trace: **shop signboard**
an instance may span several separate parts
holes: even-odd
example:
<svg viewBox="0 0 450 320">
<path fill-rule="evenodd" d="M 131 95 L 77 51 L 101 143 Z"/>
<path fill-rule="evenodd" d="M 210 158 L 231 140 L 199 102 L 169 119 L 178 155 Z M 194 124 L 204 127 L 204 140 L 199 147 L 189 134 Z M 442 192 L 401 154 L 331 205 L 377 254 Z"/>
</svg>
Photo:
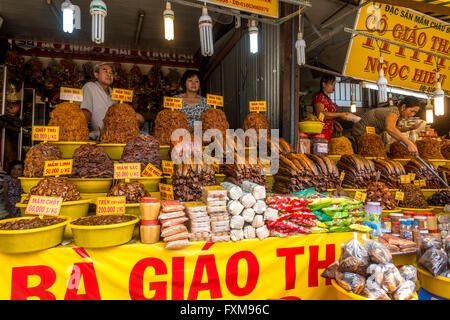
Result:
<svg viewBox="0 0 450 320">
<path fill-rule="evenodd" d="M 278 0 L 205 0 L 207 1 L 202 0 L 201 2 L 205 2 L 217 5 L 235 9 L 242 11 L 253 13 L 274 18 L 279 18 L 278 5 Z"/>
<path fill-rule="evenodd" d="M 384 61 L 383 70 L 389 86 L 393 86 L 431 93 L 436 89 L 436 69 L 439 65 L 439 70 L 441 85 L 446 95 L 450 95 L 450 47 L 450 26 L 442 21 L 413 10 L 388 4 L 382 4 L 374 2 L 362 7 L 359 11 L 355 23 L 354 29 L 372 36 L 385 39 L 393 43 L 389 43 L 360 35 L 353 34 L 349 47 L 344 67 L 343 74 L 355 78 L 376 82 L 379 76 L 380 62 L 379 64 L 380 50 Z M 421 52 L 392 44 L 396 43 L 423 51 Z M 437 57 L 431 54 L 436 54 L 442 57 Z"/>
</svg>

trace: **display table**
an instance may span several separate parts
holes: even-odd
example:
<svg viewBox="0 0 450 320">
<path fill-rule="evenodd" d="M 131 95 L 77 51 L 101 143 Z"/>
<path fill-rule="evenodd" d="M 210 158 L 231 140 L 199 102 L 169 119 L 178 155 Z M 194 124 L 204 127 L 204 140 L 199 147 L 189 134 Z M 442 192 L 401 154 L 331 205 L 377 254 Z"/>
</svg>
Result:
<svg viewBox="0 0 450 320">
<path fill-rule="evenodd" d="M 208 242 L 195 242 L 188 248 L 177 250 L 166 250 L 162 242 L 152 245 L 135 243 L 102 249 L 85 249 L 70 244 L 28 254 L 0 254 L 0 269 L 1 279 L 0 300 L 16 299 L 116 299 L 120 300 L 135 299 L 185 299 L 194 300 L 227 299 L 231 300 L 242 299 L 336 299 L 336 291 L 332 288 L 330 279 L 319 277 L 323 270 L 340 256 L 341 250 L 340 244 L 352 239 L 352 233 L 324 233 L 281 238 L 271 237 L 263 240 L 249 239 L 237 242 L 212 243 Z"/>
</svg>

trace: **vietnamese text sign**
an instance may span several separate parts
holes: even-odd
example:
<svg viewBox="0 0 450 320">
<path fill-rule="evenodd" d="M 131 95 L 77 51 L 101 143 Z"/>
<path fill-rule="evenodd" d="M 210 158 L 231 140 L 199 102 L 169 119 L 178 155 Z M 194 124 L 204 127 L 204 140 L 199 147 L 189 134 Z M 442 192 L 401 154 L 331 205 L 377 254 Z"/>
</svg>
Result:
<svg viewBox="0 0 450 320">
<path fill-rule="evenodd" d="M 46 176 L 52 176 L 69 175 L 72 173 L 73 159 L 65 159 L 63 160 L 57 160 L 45 161 L 44 167 L 44 171 L 43 175 Z"/>
<path fill-rule="evenodd" d="M 172 161 L 166 160 L 162 160 L 162 169 L 164 174 L 167 175 L 172 176 L 174 169 L 174 163 Z"/>
<path fill-rule="evenodd" d="M 413 10 L 387 4 L 371 3 L 361 8 L 357 17 L 354 29 L 359 30 L 371 30 L 364 33 L 428 52 L 450 58 L 450 26 L 439 20 Z M 384 42 L 378 41 L 384 61 L 383 66 L 384 72 L 389 85 L 428 92 L 434 91 L 436 82 L 435 74 L 438 63 L 442 89 L 450 96 L 450 83 L 447 78 L 450 74 L 450 60 L 433 56 L 428 54 Z M 380 50 L 376 40 L 359 35 L 352 38 L 343 72 L 344 75 L 376 82 L 379 76 L 380 63 L 379 65 Z"/>
<path fill-rule="evenodd" d="M 221 6 L 229 7 L 243 11 L 254 13 L 270 17 L 277 18 L 279 17 L 278 8 L 278 0 L 205 0 L 207 2 Z"/>
<path fill-rule="evenodd" d="M 124 214 L 125 212 L 126 197 L 124 196 L 119 196 L 117 197 L 101 197 L 97 198 L 96 204 L 96 213 L 97 215 L 108 214 Z"/>
<path fill-rule="evenodd" d="M 173 187 L 172 185 L 166 184 L 161 184 L 160 182 L 159 187 L 160 195 L 161 199 L 166 200 L 174 200 Z"/>
<path fill-rule="evenodd" d="M 162 176 L 162 171 L 160 170 L 152 164 L 150 163 L 148 163 L 148 164 L 142 172 L 142 176 L 145 177 L 158 177 Z"/>
<path fill-rule="evenodd" d="M 164 108 L 175 109 L 182 109 L 182 98 L 178 98 L 168 97 L 164 96 L 163 100 L 163 104 Z"/>
<path fill-rule="evenodd" d="M 62 197 L 55 197 L 41 196 L 31 195 L 28 204 L 26 208 L 25 214 L 36 215 L 43 215 L 58 216 L 60 211 L 63 200 Z"/>
<path fill-rule="evenodd" d="M 83 90 L 74 88 L 60 87 L 60 100 L 64 100 L 82 102 L 83 100 Z"/>
<path fill-rule="evenodd" d="M 59 139 L 59 127 L 57 126 L 32 126 L 32 140 L 35 141 L 58 141 Z"/>
<path fill-rule="evenodd" d="M 114 163 L 114 179 L 123 179 L 140 178 L 141 174 L 141 164 L 139 163 Z"/>
<path fill-rule="evenodd" d="M 252 112 L 266 112 L 267 110 L 267 106 L 266 101 L 250 101 L 249 104 L 249 111 Z"/>
<path fill-rule="evenodd" d="M 112 94 L 112 100 L 117 100 L 123 102 L 129 102 L 131 103 L 133 99 L 133 90 L 128 90 L 124 89 L 114 88 Z"/>
<path fill-rule="evenodd" d="M 224 106 L 223 97 L 223 96 L 208 94 L 207 95 L 207 104 L 214 106 L 218 106 L 222 107 Z"/>
</svg>

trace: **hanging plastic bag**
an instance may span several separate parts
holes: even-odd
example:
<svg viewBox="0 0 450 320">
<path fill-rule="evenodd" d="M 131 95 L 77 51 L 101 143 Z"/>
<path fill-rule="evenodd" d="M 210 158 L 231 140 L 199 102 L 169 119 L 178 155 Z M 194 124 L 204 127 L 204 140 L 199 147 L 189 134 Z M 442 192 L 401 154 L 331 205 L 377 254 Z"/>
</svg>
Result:
<svg viewBox="0 0 450 320">
<path fill-rule="evenodd" d="M 372 263 L 379 264 L 383 264 L 392 263 L 393 259 L 391 253 L 388 248 L 381 243 L 370 239 L 364 239 L 364 246 L 366 249 L 368 253 Z"/>
<path fill-rule="evenodd" d="M 419 266 L 425 269 L 436 277 L 447 270 L 448 258 L 444 250 L 442 249 L 430 248 L 420 257 L 417 263 Z"/>
<path fill-rule="evenodd" d="M 365 278 L 359 274 L 347 272 L 342 273 L 338 271 L 336 271 L 336 281 L 341 287 L 347 291 L 357 294 L 361 293 L 365 286 Z"/>
</svg>

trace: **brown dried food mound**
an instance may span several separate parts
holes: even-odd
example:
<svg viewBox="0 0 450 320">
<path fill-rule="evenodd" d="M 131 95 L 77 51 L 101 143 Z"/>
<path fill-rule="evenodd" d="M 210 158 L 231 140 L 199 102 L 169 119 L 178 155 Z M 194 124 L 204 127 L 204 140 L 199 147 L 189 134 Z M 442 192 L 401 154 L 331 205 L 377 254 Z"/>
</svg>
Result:
<svg viewBox="0 0 450 320">
<path fill-rule="evenodd" d="M 450 160 L 450 140 L 443 140 L 441 144 L 441 148 L 440 151 L 444 158 L 448 160 Z"/>
<path fill-rule="evenodd" d="M 31 229 L 40 228 L 61 223 L 65 221 L 65 219 L 56 217 L 46 217 L 42 218 L 38 217 L 34 217 L 36 218 L 28 219 L 26 218 L 13 221 L 9 221 L 4 223 L 0 223 L 0 230 L 26 230 Z"/>
<path fill-rule="evenodd" d="M 88 126 L 85 115 L 78 105 L 68 102 L 63 102 L 63 103 L 56 105 L 54 110 L 50 113 L 50 117 L 49 126 L 59 126 L 59 141 L 89 141 L 89 131 Z"/>
<path fill-rule="evenodd" d="M 91 226 L 108 225 L 122 223 L 134 220 L 136 218 L 135 216 L 125 215 L 95 215 L 97 216 L 93 216 L 82 218 L 80 218 L 72 222 L 72 224 L 77 225 Z"/>
<path fill-rule="evenodd" d="M 390 146 L 390 158 L 397 159 L 411 159 L 412 157 L 410 153 L 406 148 L 401 145 L 399 141 L 394 141 Z"/>
<path fill-rule="evenodd" d="M 216 129 L 220 130 L 224 139 L 225 139 L 226 135 L 226 130 L 229 129 L 229 124 L 227 120 L 226 115 L 222 110 L 218 109 L 211 108 L 203 112 L 199 119 L 202 123 L 202 128 L 203 134 L 210 129 Z"/>
<path fill-rule="evenodd" d="M 440 190 L 427 199 L 428 204 L 432 206 L 444 206 L 448 204 L 450 204 L 450 190 Z"/>
<path fill-rule="evenodd" d="M 134 163 L 137 162 L 141 163 L 141 170 L 142 172 L 149 163 L 150 163 L 159 169 L 161 169 L 161 156 L 159 148 L 159 144 L 158 140 L 154 137 L 150 135 L 141 135 L 134 138 L 126 144 L 120 162 Z"/>
<path fill-rule="evenodd" d="M 343 136 L 335 138 L 331 138 L 329 142 L 329 155 L 343 155 L 347 154 L 349 155 L 353 155 L 354 153 L 352 145 L 350 141 L 347 137 Z"/>
<path fill-rule="evenodd" d="M 440 144 L 438 140 L 430 138 L 425 138 L 416 142 L 417 148 L 419 152 L 420 157 L 424 159 L 444 159 L 444 157 L 441 153 L 440 148 Z"/>
<path fill-rule="evenodd" d="M 103 126 L 100 139 L 101 143 L 126 143 L 140 134 L 136 117 L 136 114 L 134 110 L 130 105 L 126 104 L 115 103 L 109 107 L 103 120 Z"/>
<path fill-rule="evenodd" d="M 188 122 L 187 117 L 185 113 L 177 110 L 163 109 L 157 115 L 155 121 L 155 126 L 154 135 L 161 145 L 170 145 L 170 139 L 173 131 L 177 129 L 188 129 Z"/>
<path fill-rule="evenodd" d="M 429 189 L 436 189 L 441 188 L 441 182 L 429 169 L 416 159 L 412 159 L 404 166 L 406 173 L 415 173 L 415 180 L 425 180 L 427 185 L 422 188 Z M 435 172 L 437 171 L 436 167 L 430 162 L 426 160 L 424 160 Z"/>
<path fill-rule="evenodd" d="M 88 143 L 83 145 L 76 149 L 73 156 L 73 160 L 72 177 L 81 178 L 109 178 L 113 177 L 114 169 L 113 161 L 109 157 L 104 151 L 103 148 Z"/>
<path fill-rule="evenodd" d="M 150 195 L 145 189 L 142 183 L 135 181 L 130 182 L 121 182 L 116 184 L 112 186 L 107 195 L 108 196 L 126 196 L 126 203 L 139 203 L 142 197 L 146 197 Z"/>
<path fill-rule="evenodd" d="M 337 164 L 337 169 L 338 167 L 340 173 L 345 172 L 344 181 L 343 179 L 342 186 L 345 188 L 350 188 L 363 189 L 367 188 L 369 182 L 375 180 L 376 176 L 376 172 L 375 165 L 374 161 L 366 159 L 363 156 L 356 154 L 352 155 L 342 155 Z"/>
<path fill-rule="evenodd" d="M 67 178 L 63 177 L 49 177 L 42 180 L 35 186 L 31 189 L 26 201 L 28 201 L 30 195 L 46 196 L 55 197 L 62 197 L 64 201 L 74 201 L 81 200 L 80 194 L 75 185 L 70 182 Z"/>
<path fill-rule="evenodd" d="M 386 158 L 387 157 L 382 138 L 380 135 L 369 133 L 365 133 L 359 138 L 358 143 L 358 154 L 365 157 L 382 157 Z"/>
<path fill-rule="evenodd" d="M 367 193 L 366 202 L 380 202 L 381 207 L 385 210 L 394 210 L 397 206 L 395 202 L 389 189 L 385 183 L 381 182 L 373 182 L 368 185 L 367 189 Z"/>
<path fill-rule="evenodd" d="M 380 177 L 379 181 L 380 181 L 386 184 L 388 188 L 397 189 L 401 183 L 401 175 L 406 175 L 406 171 L 401 163 L 393 160 L 385 159 L 374 159 L 373 161 L 375 165 L 375 169 L 380 172 Z"/>
<path fill-rule="evenodd" d="M 24 177 L 43 177 L 43 173 L 44 169 L 45 161 L 58 160 L 62 159 L 62 154 L 60 150 L 57 146 L 47 143 L 43 142 L 34 146 L 30 148 L 26 155 L 24 163 Z"/>
<path fill-rule="evenodd" d="M 404 184 L 400 187 L 400 191 L 404 191 L 404 200 L 399 202 L 399 207 L 408 208 L 428 208 L 428 205 L 421 191 L 420 187 L 417 186 L 413 184 Z"/>
<path fill-rule="evenodd" d="M 249 129 L 253 129 L 256 131 L 257 139 L 259 139 L 259 132 L 262 128 L 263 129 L 267 130 L 267 137 L 268 139 L 271 135 L 270 127 L 270 123 L 268 119 L 265 114 L 261 113 L 249 113 L 244 120 L 243 126 L 243 130 L 246 131 Z M 246 145 L 247 147 L 249 142 L 248 140 L 250 139 L 246 139 Z"/>
</svg>

